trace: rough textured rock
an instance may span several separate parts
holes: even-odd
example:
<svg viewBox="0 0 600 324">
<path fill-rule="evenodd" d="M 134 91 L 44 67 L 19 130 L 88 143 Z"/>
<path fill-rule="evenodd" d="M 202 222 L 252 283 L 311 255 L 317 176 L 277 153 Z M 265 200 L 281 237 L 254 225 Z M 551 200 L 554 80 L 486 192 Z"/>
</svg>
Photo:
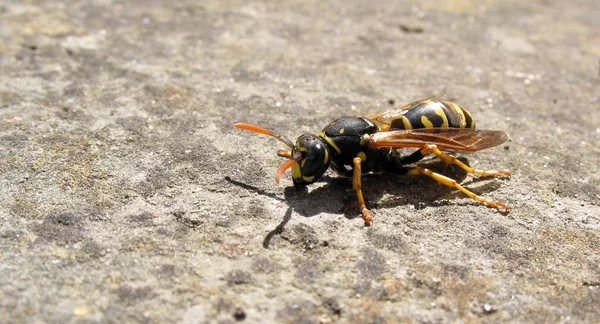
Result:
<svg viewBox="0 0 600 324">
<path fill-rule="evenodd" d="M 254 322 L 273 321 L 294 323 L 341 322 L 592 322 L 600 322 L 600 171 L 600 61 L 600 8 L 594 0 L 573 2 L 465 0 L 441 1 L 277 1 L 270 3 L 243 1 L 13 1 L 0 3 L 0 322 Z M 488 169 L 509 168 L 513 173 L 511 180 L 455 175 L 476 193 L 511 204 L 515 209 L 505 216 L 427 178 L 371 176 L 364 180 L 365 197 L 376 220 L 371 228 L 363 228 L 350 182 L 330 174 L 304 191 L 294 189 L 288 174 L 279 186 L 272 179 L 281 161 L 276 157 L 277 141 L 232 128 L 236 121 L 252 122 L 293 138 L 303 132 L 316 132 L 338 116 L 379 112 L 415 100 L 439 94 L 470 109 L 480 128 L 505 130 L 512 139 L 504 146 L 464 156 L 473 167 Z"/>
</svg>

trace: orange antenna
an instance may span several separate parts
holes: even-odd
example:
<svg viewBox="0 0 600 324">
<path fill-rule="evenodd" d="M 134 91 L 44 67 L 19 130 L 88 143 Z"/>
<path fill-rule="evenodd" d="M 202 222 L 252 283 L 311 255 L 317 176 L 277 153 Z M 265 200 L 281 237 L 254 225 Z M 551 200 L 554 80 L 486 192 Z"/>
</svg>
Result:
<svg viewBox="0 0 600 324">
<path fill-rule="evenodd" d="M 275 134 L 264 128 L 255 125 L 243 123 L 236 123 L 234 126 L 237 128 L 243 129 L 255 132 L 266 135 L 271 136 L 276 138 L 285 144 L 293 150 L 294 148 L 294 143 L 285 137 L 281 135 Z"/>
</svg>

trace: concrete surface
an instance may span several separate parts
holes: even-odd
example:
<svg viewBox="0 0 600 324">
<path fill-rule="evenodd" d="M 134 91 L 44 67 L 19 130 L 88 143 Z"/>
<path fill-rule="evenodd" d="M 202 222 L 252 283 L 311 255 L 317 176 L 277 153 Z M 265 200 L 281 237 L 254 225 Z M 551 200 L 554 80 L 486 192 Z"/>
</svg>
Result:
<svg viewBox="0 0 600 324">
<path fill-rule="evenodd" d="M 0 322 L 116 322 L 253 323 L 273 321 L 285 323 L 502 322 L 600 322 L 599 148 L 600 132 L 600 7 L 596 1 L 504 1 L 482 0 L 427 1 L 119 1 L 0 1 Z M 504 130 L 512 137 L 506 145 L 464 157 L 474 167 L 488 169 L 510 168 L 512 179 L 479 179 L 433 161 L 425 162 L 459 179 L 467 187 L 484 196 L 511 204 L 514 210 L 505 216 L 427 178 L 371 176 L 364 180 L 365 197 L 376 221 L 371 228 L 363 228 L 350 182 L 330 174 L 304 191 L 293 189 L 289 173 L 279 186 L 272 181 L 281 160 L 274 154 L 280 145 L 273 139 L 232 128 L 235 121 L 254 123 L 294 138 L 303 132 L 316 132 L 338 116 L 374 113 L 439 93 L 471 110 L 480 128 Z"/>
</svg>

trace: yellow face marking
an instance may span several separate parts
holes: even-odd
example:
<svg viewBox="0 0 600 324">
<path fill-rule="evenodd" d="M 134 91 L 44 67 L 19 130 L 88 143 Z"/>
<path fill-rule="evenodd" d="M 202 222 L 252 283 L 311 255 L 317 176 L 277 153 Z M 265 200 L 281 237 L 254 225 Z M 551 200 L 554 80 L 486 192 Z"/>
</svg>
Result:
<svg viewBox="0 0 600 324">
<path fill-rule="evenodd" d="M 303 176 L 302 179 L 306 182 L 313 182 L 315 177 L 313 176 L 307 177 L 309 176 Z"/>
<path fill-rule="evenodd" d="M 302 174 L 301 173 L 299 164 L 297 162 L 293 164 L 291 168 L 292 170 L 292 176 L 294 179 L 298 179 L 302 178 Z"/>
<path fill-rule="evenodd" d="M 327 164 L 329 161 L 329 154 L 327 149 L 325 149 L 325 151 L 324 164 Z"/>
<path fill-rule="evenodd" d="M 366 161 L 367 158 L 365 153 L 364 152 L 360 152 L 357 154 L 357 158 L 358 156 L 361 160 L 362 161 Z"/>
<path fill-rule="evenodd" d="M 317 135 L 321 138 L 326 141 L 329 145 L 335 149 L 338 154 L 342 153 L 338 146 L 334 143 L 332 139 L 328 137 L 322 132 L 321 132 Z"/>
<path fill-rule="evenodd" d="M 442 119 L 442 125 L 439 127 L 442 127 L 447 128 L 449 124 L 448 125 L 448 121 L 447 117 L 442 108 L 438 106 L 438 107 L 434 109 L 435 114 L 441 117 Z"/>
<path fill-rule="evenodd" d="M 426 128 L 433 128 L 434 126 L 432 122 L 425 116 L 421 116 L 421 122 L 425 127 Z"/>
<path fill-rule="evenodd" d="M 339 134 L 343 134 L 345 130 L 344 128 L 343 128 L 339 130 Z"/>
</svg>

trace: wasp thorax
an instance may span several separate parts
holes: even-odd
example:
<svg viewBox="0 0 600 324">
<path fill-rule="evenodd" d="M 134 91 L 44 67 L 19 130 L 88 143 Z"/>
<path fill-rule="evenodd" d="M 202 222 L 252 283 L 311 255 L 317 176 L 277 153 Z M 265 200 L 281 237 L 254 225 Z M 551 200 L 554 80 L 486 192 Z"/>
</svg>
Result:
<svg viewBox="0 0 600 324">
<path fill-rule="evenodd" d="M 291 155 L 296 156 L 300 155 L 300 159 L 292 166 L 292 174 L 295 185 L 300 185 L 313 183 L 315 181 L 327 170 L 330 164 L 330 159 L 327 144 L 318 136 L 310 134 L 303 134 L 297 139 L 294 151 Z"/>
</svg>

